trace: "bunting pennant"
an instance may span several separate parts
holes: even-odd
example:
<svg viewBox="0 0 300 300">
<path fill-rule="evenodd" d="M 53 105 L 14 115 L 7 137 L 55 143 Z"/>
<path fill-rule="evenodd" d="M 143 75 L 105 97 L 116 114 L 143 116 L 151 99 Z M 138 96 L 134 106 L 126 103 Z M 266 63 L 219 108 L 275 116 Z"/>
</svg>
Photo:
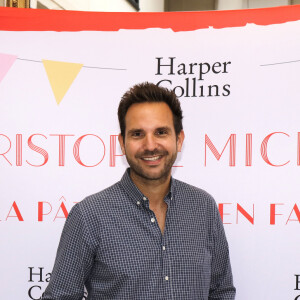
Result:
<svg viewBox="0 0 300 300">
<path fill-rule="evenodd" d="M 51 86 L 53 92 L 56 100 L 57 104 L 61 104 L 60 103 L 73 82 L 82 68 L 83 64 L 63 62 L 47 60 L 42 60 L 45 69 Z"/>
<path fill-rule="evenodd" d="M 3 78 L 4 78 L 11 67 L 15 61 L 17 57 L 18 56 L 13 55 L 5 54 L 0 53 L 0 82 L 1 82 Z"/>
</svg>

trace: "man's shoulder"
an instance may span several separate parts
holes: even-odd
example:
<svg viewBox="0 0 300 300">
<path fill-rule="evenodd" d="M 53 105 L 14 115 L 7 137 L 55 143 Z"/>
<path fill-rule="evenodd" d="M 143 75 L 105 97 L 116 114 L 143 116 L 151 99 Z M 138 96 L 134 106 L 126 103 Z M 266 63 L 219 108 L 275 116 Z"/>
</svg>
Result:
<svg viewBox="0 0 300 300">
<path fill-rule="evenodd" d="M 215 205 L 215 201 L 211 194 L 210 194 L 206 191 L 200 188 L 182 181 L 174 178 L 174 182 L 176 186 L 176 193 L 179 197 L 184 199 L 185 202 L 187 198 L 188 199 L 189 199 L 193 202 L 203 203 L 204 204 Z"/>
<path fill-rule="evenodd" d="M 213 199 L 213 197 L 206 191 L 205 190 L 190 184 L 177 179 L 174 179 L 175 184 L 176 186 L 176 190 L 178 190 L 186 193 L 187 192 L 192 193 L 200 197 L 209 198 L 209 199 Z"/>
<path fill-rule="evenodd" d="M 111 207 L 111 206 L 115 201 L 116 200 L 121 198 L 123 192 L 119 183 L 120 182 L 116 182 L 116 183 L 96 193 L 90 195 L 85 198 L 80 202 L 77 204 L 80 206 L 81 210 L 87 210 L 100 208 L 103 209 Z"/>
</svg>

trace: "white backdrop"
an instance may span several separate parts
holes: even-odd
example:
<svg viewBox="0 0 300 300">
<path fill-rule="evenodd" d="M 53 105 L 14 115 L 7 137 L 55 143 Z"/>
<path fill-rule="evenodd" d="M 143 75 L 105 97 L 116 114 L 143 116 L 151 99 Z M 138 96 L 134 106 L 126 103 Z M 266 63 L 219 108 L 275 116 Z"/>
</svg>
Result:
<svg viewBox="0 0 300 300">
<path fill-rule="evenodd" d="M 245 26 L 219 29 L 210 28 L 180 32 L 156 28 L 140 30 L 62 32 L 40 31 L 0 31 L 0 205 L 1 259 L 0 282 L 6 299 L 39 299 L 49 280 L 61 231 L 68 211 L 77 202 L 119 180 L 127 165 L 114 138 L 119 132 L 116 112 L 121 95 L 136 82 L 150 81 L 174 89 L 180 98 L 184 113 L 184 127 L 186 138 L 183 149 L 173 169 L 173 176 L 204 189 L 213 195 L 219 205 L 228 239 L 238 300 L 298 299 L 297 276 L 300 272 L 300 242 L 299 235 L 300 217 L 299 186 L 300 155 L 299 86 L 300 56 L 300 20 L 263 26 L 249 24 Z M 71 78 L 69 83 L 52 82 L 61 75 Z"/>
</svg>

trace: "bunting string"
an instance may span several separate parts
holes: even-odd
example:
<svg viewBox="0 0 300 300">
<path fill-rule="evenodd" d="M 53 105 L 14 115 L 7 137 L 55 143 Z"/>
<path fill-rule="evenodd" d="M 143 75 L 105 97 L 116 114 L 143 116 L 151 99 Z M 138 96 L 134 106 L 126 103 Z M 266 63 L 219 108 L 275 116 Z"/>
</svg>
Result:
<svg viewBox="0 0 300 300">
<path fill-rule="evenodd" d="M 86 66 L 84 65 L 81 67 L 86 68 L 102 69 L 110 70 L 125 71 L 128 69 L 120 68 L 116 68 L 104 67 L 90 66 Z M 42 61 L 33 60 L 29 59 L 20 58 L 16 58 L 17 60 L 28 61 L 33 62 L 42 63 Z"/>
<path fill-rule="evenodd" d="M 72 84 L 82 68 L 119 71 L 125 71 L 128 69 L 122 68 L 103 67 L 93 66 L 84 66 L 83 64 L 58 61 L 48 60 L 41 60 L 43 61 L 36 60 L 17 57 L 16 55 L 6 54 L 0 53 L 0 83 L 6 75 L 16 60 L 38 63 L 42 63 L 46 72 L 50 85 L 57 103 L 59 105 Z"/>
</svg>

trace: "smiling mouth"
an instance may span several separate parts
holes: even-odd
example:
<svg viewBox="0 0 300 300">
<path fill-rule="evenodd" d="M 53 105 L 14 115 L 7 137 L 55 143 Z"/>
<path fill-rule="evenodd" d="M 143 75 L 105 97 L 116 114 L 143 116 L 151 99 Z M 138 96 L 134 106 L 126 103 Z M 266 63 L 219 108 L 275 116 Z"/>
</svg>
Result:
<svg viewBox="0 0 300 300">
<path fill-rule="evenodd" d="M 142 160 L 149 161 L 154 161 L 158 160 L 163 156 L 154 156 L 152 157 L 143 157 Z"/>
</svg>

